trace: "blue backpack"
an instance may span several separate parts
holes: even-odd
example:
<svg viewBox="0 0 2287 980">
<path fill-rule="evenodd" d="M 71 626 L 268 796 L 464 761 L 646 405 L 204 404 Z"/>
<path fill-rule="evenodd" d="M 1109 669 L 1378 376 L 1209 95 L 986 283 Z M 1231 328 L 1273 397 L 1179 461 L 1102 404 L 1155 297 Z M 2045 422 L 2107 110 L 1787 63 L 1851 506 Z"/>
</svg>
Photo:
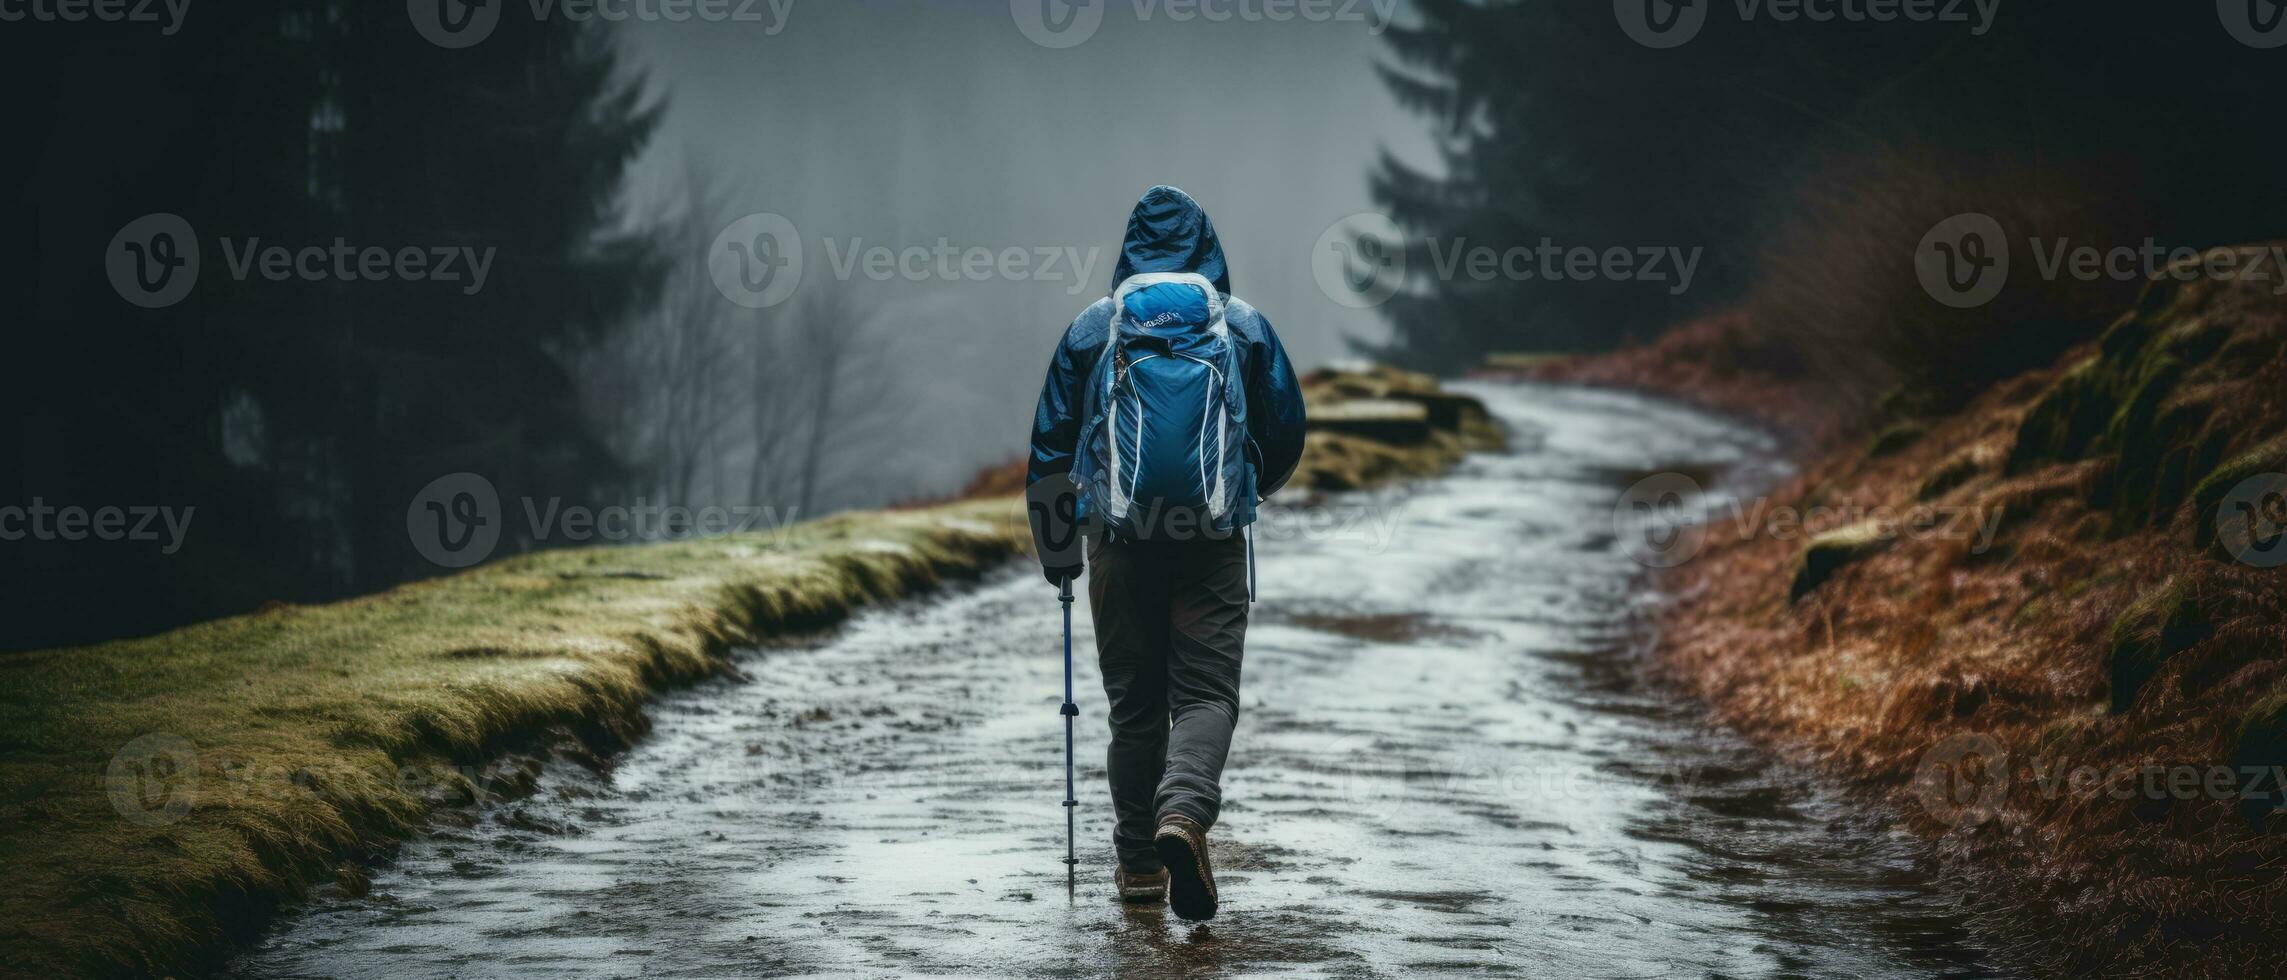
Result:
<svg viewBox="0 0 2287 980">
<path fill-rule="evenodd" d="M 1238 350 L 1224 318 L 1224 300 L 1209 279 L 1190 273 L 1150 273 L 1131 276 L 1115 290 L 1105 349 L 1089 375 L 1086 419 L 1079 433 L 1074 477 L 1082 488 L 1082 511 L 1122 538 L 1178 538 L 1231 531 L 1253 499 L 1255 475 L 1247 455 L 1246 399 Z"/>
</svg>

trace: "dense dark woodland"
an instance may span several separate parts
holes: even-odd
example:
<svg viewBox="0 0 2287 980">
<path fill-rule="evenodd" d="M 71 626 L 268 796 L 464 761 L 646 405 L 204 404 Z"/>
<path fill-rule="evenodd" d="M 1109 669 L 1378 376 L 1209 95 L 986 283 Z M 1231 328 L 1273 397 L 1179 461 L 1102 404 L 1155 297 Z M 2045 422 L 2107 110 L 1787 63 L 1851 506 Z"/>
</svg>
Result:
<svg viewBox="0 0 2287 980">
<path fill-rule="evenodd" d="M 623 500 L 656 476 L 581 412 L 574 363 L 666 302 L 671 232 L 621 220 L 624 172 L 651 132 L 657 108 L 596 26 L 507 16 L 479 52 L 445 51 L 415 34 L 401 4 L 337 0 L 201 2 L 176 36 L 122 24 L 5 32 L 9 114 L 8 324 L 0 501 L 196 507 L 192 548 L 12 541 L 0 569 L 1 646 L 18 649 L 124 636 L 261 606 L 351 596 L 431 573 L 404 534 L 406 504 L 428 480 L 463 469 L 487 473 L 504 499 Z M 2287 197 L 2275 167 L 2286 139 L 2271 110 L 2287 55 L 2237 44 L 2205 4 L 2005 2 L 1985 36 L 1965 24 L 1745 22 L 1719 2 L 1699 38 L 1672 51 L 1641 48 L 1616 27 L 1609 3 L 1421 1 L 1413 26 L 1391 30 L 1390 82 L 1447 135 L 1447 177 L 1385 163 L 1373 187 L 1414 241 L 1704 247 L 1697 281 L 1681 296 L 1641 283 L 1435 282 L 1424 276 L 1389 305 L 1395 341 L 1373 353 L 1418 366 L 1455 370 L 1492 349 L 1603 349 L 1718 310 L 1750 306 L 1764 366 L 1838 379 L 1834 398 L 1863 404 L 1894 387 L 1956 397 L 2092 334 L 2136 288 L 2131 282 L 2012 287 L 1998 303 L 1960 314 L 1931 303 L 1915 286 L 1907 256 L 1935 220 L 1964 210 L 1995 214 L 2018 236 L 2070 234 L 2077 241 L 2201 246 L 2278 237 Z M 436 282 L 238 282 L 225 274 L 219 239 L 271 243 L 496 247 L 488 284 L 475 296 Z M 165 310 L 134 309 L 115 295 L 96 258 L 123 224 L 154 211 L 181 213 L 200 233 L 206 271 L 191 298 Z"/>
<path fill-rule="evenodd" d="M 1715 1 L 1697 38 L 1668 51 L 1643 48 L 1618 29 L 1610 3 L 1478 3 L 1420 0 L 1423 24 L 1390 32 L 1395 91 L 1441 124 L 1448 178 L 1384 162 L 1374 191 L 1416 246 L 1413 269 L 1427 265 L 1426 242 L 1538 243 L 1706 247 L 1695 284 L 1681 297 L 1642 283 L 1450 282 L 1391 301 L 1392 359 L 1455 370 L 1489 349 L 1598 350 L 1745 302 L 1774 366 L 1838 376 L 1841 397 L 1872 398 L 1902 379 L 1960 396 L 1995 378 L 2047 362 L 2072 341 L 2092 337 L 2140 287 L 2135 281 L 2033 288 L 2034 276 L 2017 273 L 2000 301 L 1960 314 L 1931 302 L 1917 286 L 1909 255 L 1938 220 L 1972 210 L 1996 216 L 2014 239 L 2068 235 L 2077 243 L 2198 247 L 2270 240 L 2287 231 L 2287 188 L 2273 173 L 2287 138 L 2268 107 L 2287 80 L 2287 51 L 2253 49 L 2232 38 L 2211 4 L 2004 2 L 1982 37 L 1967 23 L 1822 23 L 1740 19 L 1737 4 Z"/>
<path fill-rule="evenodd" d="M 664 263 L 651 239 L 619 233 L 615 206 L 623 174 L 656 119 L 601 31 L 564 21 L 505 16 L 478 56 L 431 46 L 410 27 L 403 4 L 312 0 L 235 0 L 197 5 L 176 37 L 134 25 L 9 25 L 11 218 L 7 260 L 11 334 L 0 500 L 196 507 L 190 546 L 169 557 L 151 545 L 11 542 L 0 571 L 8 648 L 24 648 L 138 633 L 279 601 L 303 602 L 366 592 L 438 570 L 415 554 L 405 534 L 406 505 L 428 480 L 463 469 L 489 474 L 505 499 L 529 493 L 581 501 L 606 493 L 625 472 L 582 421 L 567 358 L 652 300 Z M 224 238 L 280 244 L 497 247 L 497 258 L 481 292 L 437 282 L 234 282 L 217 242 Z M 96 257 L 125 223 L 151 212 L 180 213 L 201 237 L 203 273 L 190 297 L 169 309 L 135 309 L 113 292 Z"/>
</svg>

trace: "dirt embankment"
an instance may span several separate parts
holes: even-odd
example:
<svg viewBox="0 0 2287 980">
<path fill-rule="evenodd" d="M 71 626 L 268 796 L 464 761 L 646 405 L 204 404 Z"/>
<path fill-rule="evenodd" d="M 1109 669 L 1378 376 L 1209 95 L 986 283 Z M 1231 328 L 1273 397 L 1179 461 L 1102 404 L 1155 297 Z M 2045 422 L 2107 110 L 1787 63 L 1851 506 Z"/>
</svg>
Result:
<svg viewBox="0 0 2287 980">
<path fill-rule="evenodd" d="M 1957 412 L 1876 419 L 1807 439 L 1799 477 L 1703 526 L 1697 557 L 1663 573 L 1677 600 L 1665 614 L 1658 668 L 1731 724 L 1819 763 L 1892 806 L 2005 949 L 2035 969 L 2204 975 L 2270 975 L 2287 945 L 2287 812 L 2277 809 L 2287 758 L 2287 560 L 2287 476 L 2287 432 L 2287 308 L 2269 283 L 2161 278 L 2095 342 L 2071 350 L 2054 365 L 1999 383 Z M 1720 406 L 1751 409 L 1795 399 L 1770 378 L 1711 376 L 1701 358 L 1712 335 L 1705 328 L 1654 348 L 1555 369 L 1587 380 L 1668 387 Z"/>
</svg>

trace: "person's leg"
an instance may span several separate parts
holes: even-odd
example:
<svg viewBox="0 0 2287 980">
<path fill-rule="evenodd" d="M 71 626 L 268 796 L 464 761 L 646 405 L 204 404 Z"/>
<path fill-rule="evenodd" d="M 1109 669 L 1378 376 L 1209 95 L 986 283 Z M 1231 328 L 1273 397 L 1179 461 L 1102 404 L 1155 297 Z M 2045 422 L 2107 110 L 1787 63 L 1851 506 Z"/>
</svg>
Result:
<svg viewBox="0 0 2287 980">
<path fill-rule="evenodd" d="M 1161 781 L 1168 739 L 1167 658 L 1169 627 L 1169 570 L 1160 555 L 1151 549 L 1109 542 L 1091 549 L 1087 579 L 1100 667 L 1109 706 L 1108 721 L 1112 733 L 1106 763 L 1115 816 L 1114 846 L 1123 866 L 1134 871 L 1152 871 L 1161 865 L 1152 843 L 1156 824 L 1155 793 Z"/>
<path fill-rule="evenodd" d="M 1195 822 L 1203 830 L 1213 827 L 1221 806 L 1220 782 L 1239 708 L 1238 695 L 1248 604 L 1244 541 L 1235 534 L 1229 538 L 1189 543 L 1174 560 L 1171 605 L 1173 633 L 1168 676 L 1168 701 L 1173 721 L 1156 801 L 1157 816 L 1181 815 Z"/>
</svg>

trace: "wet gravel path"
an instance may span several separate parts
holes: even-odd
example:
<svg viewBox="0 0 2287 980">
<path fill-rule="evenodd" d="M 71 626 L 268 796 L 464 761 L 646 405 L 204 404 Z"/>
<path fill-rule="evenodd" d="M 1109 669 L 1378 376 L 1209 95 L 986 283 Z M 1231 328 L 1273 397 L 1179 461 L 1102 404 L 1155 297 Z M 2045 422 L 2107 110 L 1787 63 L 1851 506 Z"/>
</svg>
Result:
<svg viewBox="0 0 2287 980">
<path fill-rule="evenodd" d="M 1346 976 L 1505 972 L 1582 977 L 1984 976 L 1958 916 L 1913 870 L 1908 844 L 1836 806 L 1808 779 L 1704 725 L 1696 710 L 1640 683 L 1642 571 L 1615 544 L 1609 513 L 1637 475 L 1669 467 L 1741 478 L 1773 452 L 1758 432 L 1626 394 L 1540 387 L 1478 388 L 1514 434 L 1512 452 L 1476 457 L 1447 479 L 1275 513 L 1258 536 L 1260 595 L 1249 637 L 1242 714 L 1213 845 L 1225 907 L 1206 927 L 1119 905 L 1112 896 L 1101 696 L 1091 656 L 1079 657 L 1082 873 L 1072 897 L 1065 886 L 1057 607 L 1050 587 L 1019 569 L 968 589 L 866 614 L 817 641 L 741 654 L 743 680 L 712 683 L 661 699 L 654 732 L 604 770 L 551 765 L 532 794 L 413 840 L 364 897 L 315 900 L 230 967 L 235 976 L 713 976 L 918 973 L 1019 976 L 1295 973 Z M 1091 651 L 1083 603 L 1075 649 Z"/>
</svg>

